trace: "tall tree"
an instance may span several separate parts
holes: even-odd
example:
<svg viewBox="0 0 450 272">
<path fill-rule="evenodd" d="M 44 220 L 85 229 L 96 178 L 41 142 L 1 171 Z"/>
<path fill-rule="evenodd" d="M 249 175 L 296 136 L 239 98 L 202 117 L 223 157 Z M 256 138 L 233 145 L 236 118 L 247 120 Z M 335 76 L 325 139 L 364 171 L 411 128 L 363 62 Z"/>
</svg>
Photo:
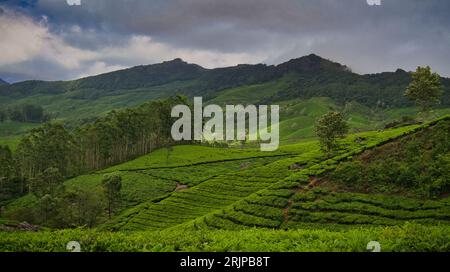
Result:
<svg viewBox="0 0 450 272">
<path fill-rule="evenodd" d="M 24 137 L 19 144 L 15 155 L 23 178 L 31 179 L 35 177 L 46 169 L 52 167 L 58 168 L 63 176 L 71 176 L 102 168 L 129 160 L 148 153 L 158 148 L 171 145 L 173 143 L 170 135 L 172 119 L 171 114 L 171 108 L 175 105 L 185 103 L 185 98 L 177 96 L 163 100 L 150 101 L 138 107 L 119 111 L 113 111 L 92 123 L 77 128 L 71 131 L 67 130 L 62 124 L 54 123 L 48 123 L 33 130 Z"/>
<path fill-rule="evenodd" d="M 54 167 L 53 168 L 58 168 L 62 175 L 67 175 L 72 162 L 70 160 L 70 155 L 73 148 L 73 139 L 71 134 L 60 124 L 52 123 L 48 123 L 38 128 L 34 129 L 25 137 L 20 142 L 17 149 L 17 156 L 19 159 L 21 170 L 27 178 L 33 178 L 46 169 Z"/>
<path fill-rule="evenodd" d="M 121 197 L 121 193 L 120 195 L 122 185 L 121 180 L 121 176 L 114 174 L 110 174 L 112 175 L 105 175 L 102 180 L 102 186 L 106 197 L 108 213 L 108 216 L 110 219 L 114 210 L 120 203 Z"/>
<path fill-rule="evenodd" d="M 0 146 L 0 179 L 4 178 L 7 179 L 11 178 L 14 174 L 14 166 L 12 153 L 8 146 Z"/>
<path fill-rule="evenodd" d="M 425 114 L 429 112 L 432 106 L 439 103 L 441 98 L 443 94 L 443 88 L 440 77 L 437 73 L 433 73 L 428 65 L 427 67 L 418 67 L 416 71 L 412 73 L 413 80 L 407 88 L 405 92 L 405 96 L 415 101 L 420 108 L 421 112 Z"/>
<path fill-rule="evenodd" d="M 36 177 L 31 180 L 30 185 L 30 191 L 37 196 L 42 197 L 46 195 L 55 195 L 59 188 L 58 188 L 62 183 L 63 177 L 58 169 L 52 167 L 47 169 Z"/>
<path fill-rule="evenodd" d="M 58 207 L 59 222 L 63 227 L 84 226 L 93 227 L 98 223 L 104 210 L 104 206 L 102 194 L 99 188 L 90 189 L 78 188 L 75 190 L 69 190 L 64 192 L 60 197 L 61 200 Z"/>
<path fill-rule="evenodd" d="M 0 201 L 6 199 L 11 198 L 17 191 L 15 179 L 16 179 L 17 173 L 13 159 L 12 153 L 8 146 L 0 146 Z"/>
<path fill-rule="evenodd" d="M 321 148 L 329 154 L 336 148 L 337 144 L 337 139 L 344 137 L 347 132 L 349 128 L 346 122 L 343 114 L 339 112 L 329 112 L 320 118 L 316 121 L 315 130 L 320 142 Z"/>
</svg>

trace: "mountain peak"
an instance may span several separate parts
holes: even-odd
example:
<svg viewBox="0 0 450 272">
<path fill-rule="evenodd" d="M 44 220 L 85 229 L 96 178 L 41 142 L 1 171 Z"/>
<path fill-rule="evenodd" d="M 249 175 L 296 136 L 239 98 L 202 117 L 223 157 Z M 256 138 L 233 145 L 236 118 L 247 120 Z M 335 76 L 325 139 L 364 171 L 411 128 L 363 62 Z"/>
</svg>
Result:
<svg viewBox="0 0 450 272">
<path fill-rule="evenodd" d="M 187 62 L 180 58 L 176 58 L 174 59 L 169 61 L 165 61 L 162 63 L 167 63 L 182 64 L 188 64 Z"/>
<path fill-rule="evenodd" d="M 186 71 L 200 71 L 205 69 L 199 65 L 191 63 L 189 63 L 180 58 L 175 58 L 175 59 L 168 61 L 163 61 L 162 63 L 158 63 L 146 66 L 149 67 L 154 67 L 152 68 L 158 67 L 166 69 L 182 69 Z"/>
<path fill-rule="evenodd" d="M 333 62 L 327 59 L 325 59 L 315 54 L 311 54 L 309 55 L 298 58 L 292 59 L 288 61 L 277 66 L 280 69 L 285 72 L 293 72 L 291 71 L 300 72 L 306 72 L 326 70 L 337 70 L 344 71 L 348 69 L 344 66 L 338 63 Z"/>
</svg>

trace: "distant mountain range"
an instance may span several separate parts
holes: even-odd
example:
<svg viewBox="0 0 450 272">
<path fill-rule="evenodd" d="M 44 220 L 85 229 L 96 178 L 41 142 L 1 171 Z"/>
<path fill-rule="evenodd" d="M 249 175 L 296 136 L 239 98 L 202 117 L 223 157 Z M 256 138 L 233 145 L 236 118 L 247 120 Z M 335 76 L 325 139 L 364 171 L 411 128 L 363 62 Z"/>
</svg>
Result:
<svg viewBox="0 0 450 272">
<path fill-rule="evenodd" d="M 413 104 L 402 95 L 411 80 L 410 73 L 399 69 L 395 72 L 386 72 L 377 74 L 361 75 L 354 73 L 346 66 L 312 54 L 277 65 L 266 65 L 262 64 L 252 65 L 244 64 L 225 68 L 207 69 L 195 64 L 191 64 L 179 59 L 151 65 L 140 66 L 70 81 L 27 81 L 11 84 L 0 84 L 0 105 L 31 103 L 41 105 L 60 118 L 88 118 L 113 109 L 137 105 L 146 100 L 162 98 L 180 93 L 189 97 L 203 96 L 206 101 L 218 103 L 271 103 L 299 99 L 308 99 L 314 97 L 329 97 L 339 104 L 354 101 L 369 107 L 383 107 L 387 108 L 409 106 Z M 445 107 L 450 105 L 450 79 L 444 77 L 442 81 L 445 87 L 445 93 L 442 103 Z"/>
</svg>

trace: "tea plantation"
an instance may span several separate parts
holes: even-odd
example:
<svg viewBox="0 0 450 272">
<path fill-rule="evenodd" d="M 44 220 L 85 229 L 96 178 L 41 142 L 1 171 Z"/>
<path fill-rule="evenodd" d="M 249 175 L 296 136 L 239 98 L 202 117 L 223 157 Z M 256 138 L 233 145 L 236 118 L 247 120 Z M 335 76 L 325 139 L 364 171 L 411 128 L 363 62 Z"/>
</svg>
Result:
<svg viewBox="0 0 450 272">
<path fill-rule="evenodd" d="M 340 141 L 339 149 L 330 156 L 321 151 L 316 140 L 281 146 L 277 152 L 265 153 L 253 148 L 224 148 L 190 145 L 161 149 L 132 161 L 89 174 L 76 177 L 65 182 L 65 188 L 95 190 L 100 186 L 103 175 L 114 173 L 122 177 L 122 203 L 118 212 L 110 219 L 106 218 L 94 229 L 81 228 L 62 230 L 45 229 L 38 232 L 0 232 L 0 251 L 64 251 L 68 241 L 80 241 L 83 251 L 366 251 L 367 242 L 379 241 L 383 251 L 450 251 L 450 201 L 448 197 L 450 164 L 445 163 L 449 153 L 447 144 L 438 145 L 448 139 L 450 116 L 447 115 L 429 123 L 400 127 L 392 129 L 353 134 Z M 392 175 L 392 180 L 363 182 L 357 187 L 345 182 L 345 176 L 335 176 L 344 165 L 358 161 L 370 168 L 375 158 L 382 159 L 387 146 L 395 145 L 398 157 L 393 158 L 400 162 L 407 159 L 400 156 L 412 141 L 420 144 L 418 156 L 429 153 L 444 163 L 424 168 L 422 172 L 441 177 L 440 184 L 428 184 L 423 177 L 419 183 L 399 183 Z M 28 195 L 7 204 L 5 215 L 12 215 L 37 203 L 32 196 Z M 438 142 L 435 134 L 444 135 Z"/>
</svg>

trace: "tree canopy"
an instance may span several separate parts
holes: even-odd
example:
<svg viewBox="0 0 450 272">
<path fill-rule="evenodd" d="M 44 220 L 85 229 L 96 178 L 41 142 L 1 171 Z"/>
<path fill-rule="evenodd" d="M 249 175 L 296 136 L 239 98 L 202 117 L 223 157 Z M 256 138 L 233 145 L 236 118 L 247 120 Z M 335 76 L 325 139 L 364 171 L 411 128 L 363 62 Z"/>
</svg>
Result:
<svg viewBox="0 0 450 272">
<path fill-rule="evenodd" d="M 342 137 L 347 133 L 349 128 L 346 122 L 343 114 L 339 112 L 329 112 L 317 120 L 315 128 L 317 136 L 318 136 L 322 149 L 328 153 L 329 153 L 335 148 L 337 144 L 337 138 Z"/>
<path fill-rule="evenodd" d="M 428 65 L 427 67 L 418 67 L 416 71 L 412 73 L 413 80 L 407 88 L 405 94 L 409 98 L 415 101 L 420 108 L 423 113 L 425 113 L 429 111 L 433 105 L 440 103 L 441 98 L 443 94 L 443 87 L 440 76 L 436 73 L 431 71 L 431 69 Z"/>
</svg>

